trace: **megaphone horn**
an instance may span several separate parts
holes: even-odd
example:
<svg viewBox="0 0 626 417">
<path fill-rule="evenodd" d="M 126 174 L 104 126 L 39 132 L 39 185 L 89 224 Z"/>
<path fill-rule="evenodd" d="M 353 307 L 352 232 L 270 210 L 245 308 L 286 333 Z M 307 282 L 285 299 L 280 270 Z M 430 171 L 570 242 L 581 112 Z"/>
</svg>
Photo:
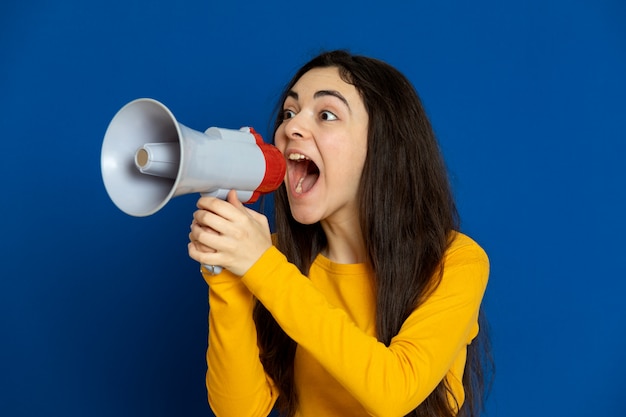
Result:
<svg viewBox="0 0 626 417">
<path fill-rule="evenodd" d="M 168 108 L 156 100 L 144 98 L 132 101 L 120 109 L 111 121 L 104 136 L 101 155 L 101 167 L 104 184 L 110 198 L 119 209 L 130 215 L 139 217 L 152 215 L 164 207 L 171 198 L 184 194 L 199 193 L 225 199 L 229 190 L 236 190 L 239 200 L 245 203 L 254 203 L 261 194 L 272 192 L 279 187 L 283 180 L 286 168 L 284 157 L 277 148 L 264 142 L 261 136 L 248 126 L 237 130 L 211 127 L 203 133 L 189 128 L 179 123 Z"/>
</svg>

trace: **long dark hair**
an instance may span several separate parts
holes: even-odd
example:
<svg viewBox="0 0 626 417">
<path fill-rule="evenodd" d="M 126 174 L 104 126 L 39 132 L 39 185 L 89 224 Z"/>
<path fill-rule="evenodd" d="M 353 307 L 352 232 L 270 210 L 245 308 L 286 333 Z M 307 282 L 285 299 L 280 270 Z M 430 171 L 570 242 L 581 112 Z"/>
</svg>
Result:
<svg viewBox="0 0 626 417">
<path fill-rule="evenodd" d="M 345 51 L 332 51 L 321 54 L 303 66 L 286 86 L 277 108 L 274 133 L 282 122 L 281 109 L 287 93 L 306 71 L 320 67 L 337 67 L 343 80 L 355 86 L 359 92 L 369 116 L 368 147 L 359 190 L 360 223 L 369 261 L 375 274 L 376 296 L 376 337 L 388 346 L 408 316 L 438 285 L 443 271 L 441 261 L 450 241 L 452 232 L 459 229 L 459 219 L 447 176 L 447 171 L 431 126 L 418 96 L 411 83 L 398 70 L 379 60 L 351 54 Z M 293 371 L 296 344 L 284 332 L 261 303 L 257 303 L 254 314 L 264 368 L 281 389 L 277 407 L 286 416 L 293 416 L 298 402 L 294 386 Z M 295 221 L 291 215 L 284 184 L 275 194 L 275 221 L 278 248 L 306 275 L 316 256 L 325 248 L 327 241 L 320 224 L 304 225 Z M 478 337 L 469 347 L 464 377 L 465 401 L 458 415 L 479 416 L 483 399 L 483 363 L 489 350 L 480 341 L 485 339 L 484 325 Z M 408 416 L 454 417 L 457 411 L 450 404 L 451 391 L 445 377 L 430 395 Z"/>
</svg>

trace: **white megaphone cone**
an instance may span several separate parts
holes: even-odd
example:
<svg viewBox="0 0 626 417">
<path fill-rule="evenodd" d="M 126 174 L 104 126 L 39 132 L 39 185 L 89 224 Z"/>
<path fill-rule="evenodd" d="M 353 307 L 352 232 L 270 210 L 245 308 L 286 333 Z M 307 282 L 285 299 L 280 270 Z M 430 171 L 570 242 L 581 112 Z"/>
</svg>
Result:
<svg viewBox="0 0 626 417">
<path fill-rule="evenodd" d="M 149 216 L 162 209 L 172 197 L 196 192 L 225 199 L 229 190 L 236 190 L 239 200 L 245 203 L 253 203 L 261 194 L 273 191 L 279 187 L 285 175 L 285 159 L 275 146 L 264 143 L 261 137 L 249 127 L 236 130 L 211 127 L 203 133 L 191 129 L 177 122 L 170 110 L 158 101 L 150 99 L 139 99 L 129 103 L 119 110 L 108 126 L 102 146 L 101 159 L 102 177 L 108 194 L 116 206 L 124 212 L 133 216 Z"/>
</svg>

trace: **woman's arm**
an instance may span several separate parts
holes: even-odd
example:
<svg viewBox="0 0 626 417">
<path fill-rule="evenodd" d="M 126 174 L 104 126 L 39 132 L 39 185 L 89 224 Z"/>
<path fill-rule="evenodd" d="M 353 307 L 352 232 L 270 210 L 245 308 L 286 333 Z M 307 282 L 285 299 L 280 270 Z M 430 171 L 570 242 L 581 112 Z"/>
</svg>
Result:
<svg viewBox="0 0 626 417">
<path fill-rule="evenodd" d="M 203 266 L 202 271 L 209 288 L 209 337 L 207 353 L 208 369 L 206 379 L 209 403 L 216 414 L 220 416 L 251 417 L 268 415 L 277 397 L 277 391 L 264 370 L 260 361 L 253 312 L 255 302 L 253 296 L 237 276 L 232 273 L 236 268 L 230 264 L 231 268 L 225 268 L 221 274 L 213 276 Z M 236 198 L 236 194 L 232 191 L 228 197 L 235 205 L 230 204 L 215 198 L 203 197 L 198 200 L 198 209 L 195 213 L 189 236 L 190 241 L 188 247 L 190 257 L 204 265 L 219 265 L 227 267 L 230 252 L 242 254 L 243 262 L 252 264 L 255 260 L 254 251 L 242 244 L 261 244 L 257 251 L 261 253 L 272 244 L 266 217 L 245 208 Z M 244 233 L 256 231 L 256 240 L 232 235 L 231 218 L 245 220 L 238 230 Z M 226 259 L 220 258 L 225 253 Z"/>
<path fill-rule="evenodd" d="M 209 285 L 209 334 L 207 354 L 208 367 L 206 381 L 209 404 L 216 415 L 222 416 L 245 417 L 266 416 L 270 413 L 278 395 L 277 390 L 265 373 L 260 361 L 255 326 L 252 315 L 255 302 L 251 293 L 242 283 L 240 279 L 227 271 L 215 276 L 210 275 L 203 267 L 203 276 Z"/>
</svg>

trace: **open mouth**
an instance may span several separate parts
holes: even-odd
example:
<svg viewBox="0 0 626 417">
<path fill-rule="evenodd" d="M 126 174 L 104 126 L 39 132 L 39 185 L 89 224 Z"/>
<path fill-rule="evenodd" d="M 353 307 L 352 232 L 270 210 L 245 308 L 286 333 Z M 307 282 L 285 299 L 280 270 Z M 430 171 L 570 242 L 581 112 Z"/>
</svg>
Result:
<svg viewBox="0 0 626 417">
<path fill-rule="evenodd" d="M 316 164 L 309 158 L 303 154 L 295 153 L 289 153 L 288 158 L 289 174 L 290 178 L 289 179 L 296 194 L 303 194 L 310 191 L 319 178 L 320 172 Z"/>
</svg>

